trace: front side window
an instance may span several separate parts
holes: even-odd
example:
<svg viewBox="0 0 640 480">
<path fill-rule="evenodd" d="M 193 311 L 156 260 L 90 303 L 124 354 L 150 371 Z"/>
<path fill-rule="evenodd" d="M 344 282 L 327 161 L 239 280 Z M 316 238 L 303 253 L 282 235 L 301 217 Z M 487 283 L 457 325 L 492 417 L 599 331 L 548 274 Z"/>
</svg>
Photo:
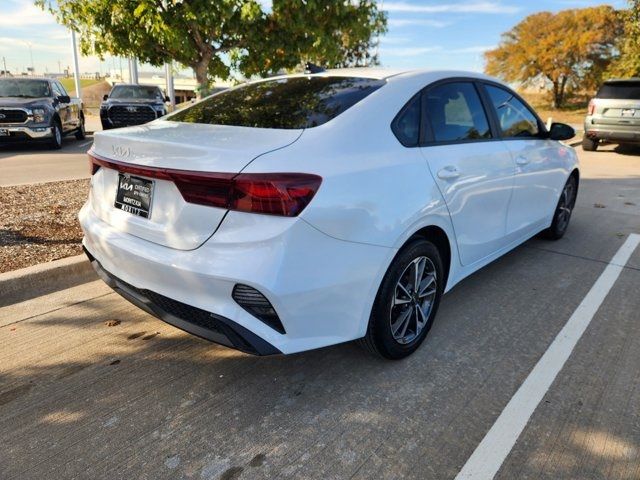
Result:
<svg viewBox="0 0 640 480">
<path fill-rule="evenodd" d="M 429 89 L 426 93 L 425 103 L 426 114 L 432 133 L 434 142 L 471 141 L 491 138 L 491 133 L 487 117 L 478 94 L 474 85 L 469 82 L 457 82 L 446 84 Z"/>
<path fill-rule="evenodd" d="M 61 93 L 61 95 L 68 96 L 68 94 L 66 90 L 63 85 L 59 82 L 55 82 L 55 84 Z"/>
<path fill-rule="evenodd" d="M 55 96 L 57 97 L 59 96 L 66 95 L 61 89 L 59 85 L 55 82 L 52 83 L 52 88 Z"/>
<path fill-rule="evenodd" d="M 485 86 L 492 104 L 495 109 L 503 137 L 508 138 L 537 137 L 540 132 L 537 117 L 516 97 L 510 92 L 502 88 L 490 85 Z"/>
<path fill-rule="evenodd" d="M 220 92 L 190 107 L 171 115 L 167 120 L 183 122 L 263 128 L 296 129 L 310 128 L 321 125 L 336 117 L 385 84 L 384 80 L 352 77 L 306 76 L 304 77 L 292 77 L 253 83 Z"/>
</svg>

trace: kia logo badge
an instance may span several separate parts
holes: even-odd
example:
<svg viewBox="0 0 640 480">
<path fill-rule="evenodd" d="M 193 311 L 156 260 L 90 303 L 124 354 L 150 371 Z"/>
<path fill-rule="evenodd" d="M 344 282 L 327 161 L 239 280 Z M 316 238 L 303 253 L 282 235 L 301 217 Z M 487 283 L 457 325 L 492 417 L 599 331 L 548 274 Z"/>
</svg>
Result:
<svg viewBox="0 0 640 480">
<path fill-rule="evenodd" d="M 131 152 L 129 148 L 130 147 L 126 147 L 118 145 L 112 145 L 112 150 L 114 155 L 121 157 L 129 157 Z"/>
</svg>

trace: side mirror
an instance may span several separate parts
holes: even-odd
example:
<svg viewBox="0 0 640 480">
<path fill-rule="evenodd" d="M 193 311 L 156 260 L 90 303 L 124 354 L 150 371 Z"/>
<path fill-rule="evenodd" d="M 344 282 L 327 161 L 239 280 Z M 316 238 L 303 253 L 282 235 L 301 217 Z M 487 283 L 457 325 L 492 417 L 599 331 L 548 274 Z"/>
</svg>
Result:
<svg viewBox="0 0 640 480">
<path fill-rule="evenodd" d="M 548 138 L 559 141 L 564 140 L 569 140 L 575 136 L 575 130 L 570 126 L 566 124 L 560 123 L 553 123 L 550 128 Z"/>
<path fill-rule="evenodd" d="M 71 101 L 70 97 L 67 95 L 62 95 L 58 96 L 58 101 L 61 103 L 70 103 Z"/>
<path fill-rule="evenodd" d="M 107 101 L 108 97 L 108 94 L 104 94 L 106 95 L 103 95 L 103 101 Z"/>
<path fill-rule="evenodd" d="M 164 99 L 165 102 L 168 103 L 171 101 L 169 96 L 165 96 Z"/>
</svg>

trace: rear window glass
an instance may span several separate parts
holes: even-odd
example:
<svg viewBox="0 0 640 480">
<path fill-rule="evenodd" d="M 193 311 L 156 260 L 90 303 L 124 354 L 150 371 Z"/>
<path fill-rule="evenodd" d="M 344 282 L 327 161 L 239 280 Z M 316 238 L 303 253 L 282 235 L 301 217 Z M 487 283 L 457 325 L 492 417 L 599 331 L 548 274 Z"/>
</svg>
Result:
<svg viewBox="0 0 640 480">
<path fill-rule="evenodd" d="M 334 118 L 382 86 L 385 82 L 381 80 L 351 77 L 309 77 L 287 78 L 254 83 L 221 92 L 179 112 L 166 118 L 167 120 L 183 122 L 266 128 L 299 129 L 319 126 Z"/>
<path fill-rule="evenodd" d="M 597 94 L 597 98 L 608 99 L 615 99 L 640 100 L 640 81 L 635 82 L 608 82 L 602 85 Z"/>
</svg>

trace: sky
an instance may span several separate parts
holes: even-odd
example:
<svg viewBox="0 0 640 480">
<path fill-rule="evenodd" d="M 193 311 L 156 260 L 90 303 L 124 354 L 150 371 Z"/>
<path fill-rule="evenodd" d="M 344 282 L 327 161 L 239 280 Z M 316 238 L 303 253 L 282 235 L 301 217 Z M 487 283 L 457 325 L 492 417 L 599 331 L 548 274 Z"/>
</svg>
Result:
<svg viewBox="0 0 640 480">
<path fill-rule="evenodd" d="M 619 8 L 627 6 L 625 0 L 541 0 L 529 1 L 487 0 L 406 0 L 402 1 L 378 0 L 379 7 L 388 12 L 388 33 L 379 40 L 379 56 L 382 66 L 396 68 L 422 68 L 471 70 L 482 71 L 484 66 L 483 52 L 494 47 L 499 43 L 501 33 L 506 32 L 529 14 L 542 10 L 553 11 L 606 4 Z M 57 24 L 51 15 L 34 6 L 32 0 L 0 0 L 0 70 L 4 68 L 2 62 L 4 57 L 8 71 L 22 72 L 33 63 L 37 73 L 58 72 L 71 65 L 70 35 L 66 28 Z M 120 67 L 121 59 L 109 57 L 102 61 L 95 57 L 81 57 L 79 69 L 83 72 L 106 72 Z M 270 0 L 260 0 L 268 8 Z M 126 70 L 126 61 L 121 63 Z M 143 66 L 141 70 L 152 70 Z"/>
</svg>

